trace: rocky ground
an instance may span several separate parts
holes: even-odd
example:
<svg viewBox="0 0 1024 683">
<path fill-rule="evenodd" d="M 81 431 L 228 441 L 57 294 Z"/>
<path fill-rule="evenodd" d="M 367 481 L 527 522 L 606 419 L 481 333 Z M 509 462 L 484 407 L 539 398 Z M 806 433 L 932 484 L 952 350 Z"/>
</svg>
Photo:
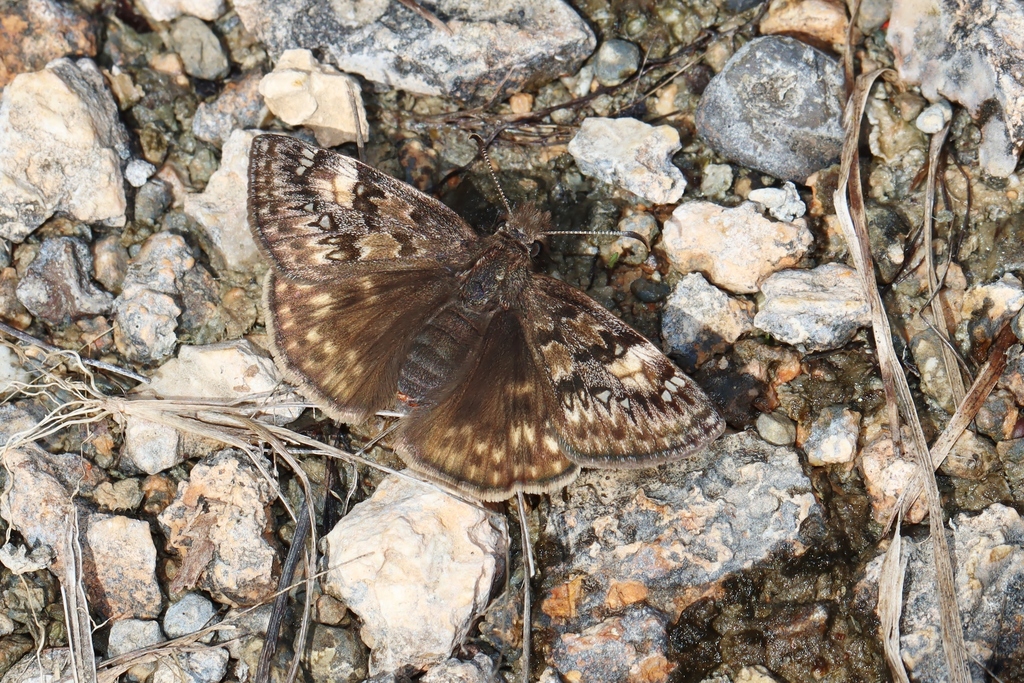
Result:
<svg viewBox="0 0 1024 683">
<path fill-rule="evenodd" d="M 17 0 L 0 4 L 0 309 L 5 342 L 0 348 L 3 546 L 0 550 L 0 683 L 71 675 L 156 683 L 267 680 L 396 681 L 693 682 L 889 680 L 878 609 L 888 522 L 916 472 L 906 433 L 894 444 L 869 307 L 835 202 L 850 76 L 888 68 L 866 99 L 859 164 L 874 274 L 926 439 L 940 436 L 1007 326 L 1024 340 L 1024 207 L 1019 160 L 1024 134 L 1020 3 L 864 0 L 856 17 L 837 0 L 736 0 L 347 2 L 320 0 Z M 249 144 L 262 131 L 284 132 L 352 156 L 440 198 L 484 233 L 498 225 L 502 201 L 472 135 L 485 137 L 510 202 L 536 201 L 564 231 L 625 231 L 644 236 L 553 236 L 538 257 L 538 268 L 578 287 L 658 344 L 709 393 L 728 423 L 729 431 L 702 454 L 654 470 L 586 471 L 558 495 L 527 497 L 525 506 L 471 503 L 397 473 L 402 461 L 377 436 L 391 421 L 337 426 L 283 381 L 268 349 L 260 289 L 268 267 L 246 224 Z M 973 680 L 1023 681 L 1024 527 L 1024 357 L 1013 344 L 996 383 L 936 474 Z M 927 507 L 919 501 L 904 516 L 901 657 L 912 681 L 950 681 L 942 651 Z M 311 508 L 316 552 L 287 555 Z M 261 672 L 260 655 L 274 611 L 283 619 L 277 646 Z M 524 672 L 523 595 L 529 596 L 532 655 Z M 298 569 L 275 608 L 280 578 L 293 559 Z M 529 576 L 521 527 L 530 535 L 537 575 Z M 95 652 L 98 674 L 80 655 Z"/>
</svg>

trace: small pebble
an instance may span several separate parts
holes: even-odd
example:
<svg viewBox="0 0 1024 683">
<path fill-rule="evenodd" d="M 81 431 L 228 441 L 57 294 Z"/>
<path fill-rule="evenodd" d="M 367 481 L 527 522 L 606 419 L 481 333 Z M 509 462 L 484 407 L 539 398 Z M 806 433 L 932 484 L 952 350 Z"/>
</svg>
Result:
<svg viewBox="0 0 1024 683">
<path fill-rule="evenodd" d="M 107 651 L 107 657 L 113 657 L 129 653 L 166 640 L 157 621 L 153 620 L 127 619 L 121 619 L 114 622 L 111 626 L 108 638 Z"/>
<path fill-rule="evenodd" d="M 778 220 L 790 222 L 805 215 L 806 207 L 792 182 L 786 181 L 782 188 L 760 188 L 749 192 L 748 199 L 766 207 L 771 215 Z"/>
<path fill-rule="evenodd" d="M 638 70 L 641 53 L 639 49 L 635 44 L 623 40 L 613 39 L 604 42 L 598 50 L 593 64 L 595 77 L 602 86 L 612 86 L 619 85 Z"/>
<path fill-rule="evenodd" d="M 731 166 L 727 164 L 707 164 L 703 170 L 703 175 L 700 188 L 702 194 L 706 197 L 711 198 L 720 199 L 726 195 L 732 187 L 733 179 L 733 171 Z"/>
<path fill-rule="evenodd" d="M 215 80 L 223 78 L 228 74 L 230 66 L 219 39 L 203 20 L 190 16 L 183 16 L 175 21 L 169 33 L 170 45 L 180 56 L 185 73 L 191 76 L 208 80 Z"/>
<path fill-rule="evenodd" d="M 810 425 L 810 433 L 803 447 L 811 466 L 820 466 L 852 462 L 857 451 L 857 443 L 860 431 L 860 414 L 841 405 L 834 405 L 823 409 Z"/>
<path fill-rule="evenodd" d="M 79 317 L 110 313 L 114 297 L 96 286 L 92 281 L 93 258 L 85 241 L 75 237 L 56 237 L 45 240 L 17 287 L 18 300 L 37 318 L 54 325 L 63 325 Z"/>
<path fill-rule="evenodd" d="M 922 132 L 929 134 L 935 134 L 940 132 L 951 119 L 952 115 L 952 108 L 949 102 L 945 100 L 941 100 L 924 109 L 917 117 L 915 121 L 916 127 Z"/>
<path fill-rule="evenodd" d="M 141 188 L 156 171 L 156 167 L 146 161 L 138 159 L 133 159 L 127 165 L 124 172 L 125 179 L 134 187 Z"/>
<path fill-rule="evenodd" d="M 763 413 L 756 419 L 756 428 L 760 436 L 770 444 L 778 446 L 790 446 L 795 443 L 797 431 L 795 422 L 781 413 L 776 412 L 772 413 Z"/>
<path fill-rule="evenodd" d="M 198 593 L 188 593 L 168 607 L 163 618 L 163 629 L 168 638 L 176 638 L 193 633 L 211 624 L 216 612 L 214 605 L 210 600 Z M 210 642 L 214 634 L 210 633 L 202 642 Z"/>
</svg>

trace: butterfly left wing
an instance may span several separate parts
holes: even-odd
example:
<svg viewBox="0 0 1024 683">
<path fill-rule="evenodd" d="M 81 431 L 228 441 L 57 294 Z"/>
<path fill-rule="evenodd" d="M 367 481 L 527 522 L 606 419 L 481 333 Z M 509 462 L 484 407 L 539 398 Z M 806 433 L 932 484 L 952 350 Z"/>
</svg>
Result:
<svg viewBox="0 0 1024 683">
<path fill-rule="evenodd" d="M 463 363 L 466 368 L 438 393 L 438 398 L 414 409 L 402 422 L 395 449 L 411 467 L 431 479 L 485 501 L 505 500 L 519 491 L 530 493 L 551 492 L 564 486 L 577 475 L 578 469 L 563 453 L 548 417 L 551 411 L 546 379 L 529 348 L 529 336 L 517 313 L 510 311 L 496 311 Z"/>
<path fill-rule="evenodd" d="M 257 240 L 270 255 L 278 268 L 290 277 L 319 282 L 333 280 L 374 267 L 415 267 L 417 261 L 444 262 L 464 258 L 468 246 L 477 239 L 476 234 L 456 213 L 438 201 L 358 161 L 329 150 L 319 149 L 292 137 L 266 134 L 254 138 L 250 153 L 248 206 L 250 223 Z"/>
<path fill-rule="evenodd" d="M 589 467 L 645 467 L 679 459 L 704 448 L 722 433 L 725 423 L 700 388 L 644 337 L 574 287 L 544 275 L 535 275 L 525 303 L 536 361 L 545 371 L 553 407 L 552 422 L 567 455 L 574 463 Z"/>
</svg>

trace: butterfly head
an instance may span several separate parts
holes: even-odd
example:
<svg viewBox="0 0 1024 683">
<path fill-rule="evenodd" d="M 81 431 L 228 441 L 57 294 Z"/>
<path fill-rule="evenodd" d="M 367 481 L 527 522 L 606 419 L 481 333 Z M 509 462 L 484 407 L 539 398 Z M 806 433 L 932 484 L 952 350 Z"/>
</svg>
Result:
<svg viewBox="0 0 1024 683">
<path fill-rule="evenodd" d="M 531 256 L 535 256 L 539 248 L 539 242 L 551 228 L 551 217 L 550 212 L 542 211 L 532 202 L 511 208 L 506 221 L 499 230 L 524 248 Z"/>
</svg>

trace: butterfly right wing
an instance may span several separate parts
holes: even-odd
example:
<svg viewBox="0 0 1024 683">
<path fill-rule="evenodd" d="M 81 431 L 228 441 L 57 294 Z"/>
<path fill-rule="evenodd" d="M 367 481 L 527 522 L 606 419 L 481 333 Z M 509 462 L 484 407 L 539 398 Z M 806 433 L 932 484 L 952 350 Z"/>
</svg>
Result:
<svg viewBox="0 0 1024 683">
<path fill-rule="evenodd" d="M 461 260 L 477 235 L 456 213 L 438 201 L 354 159 L 309 145 L 293 137 L 266 134 L 255 137 L 250 152 L 248 203 L 250 224 L 257 240 L 272 257 L 278 269 L 290 277 L 321 282 L 364 271 L 368 267 L 406 267 L 415 262 Z"/>
</svg>

